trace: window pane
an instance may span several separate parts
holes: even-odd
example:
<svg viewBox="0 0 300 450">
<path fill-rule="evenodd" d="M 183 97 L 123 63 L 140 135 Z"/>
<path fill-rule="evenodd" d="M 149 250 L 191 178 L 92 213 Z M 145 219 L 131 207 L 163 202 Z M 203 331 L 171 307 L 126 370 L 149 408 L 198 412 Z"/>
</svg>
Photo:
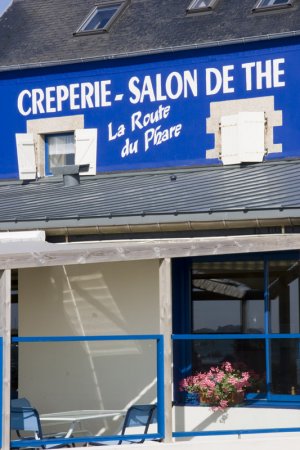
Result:
<svg viewBox="0 0 300 450">
<path fill-rule="evenodd" d="M 116 13 L 120 6 L 120 4 L 117 5 L 99 9 L 97 9 L 93 15 L 89 20 L 82 28 L 82 30 L 86 31 L 95 30 L 99 30 L 104 28 L 112 17 Z"/>
<path fill-rule="evenodd" d="M 300 394 L 300 341 L 297 339 L 273 339 L 271 343 L 271 365 L 272 393 L 277 394 L 292 394 L 290 395 Z"/>
<path fill-rule="evenodd" d="M 299 262 L 295 260 L 290 260 L 286 261 L 271 261 L 269 267 L 269 291 L 271 318 L 271 332 L 276 333 L 300 333 L 299 318 L 300 313 L 299 300 L 299 279 L 300 273 Z"/>
<path fill-rule="evenodd" d="M 212 2 L 212 0 L 194 0 L 190 6 L 189 8 L 192 9 L 196 9 L 207 8 Z"/>
<path fill-rule="evenodd" d="M 288 4 L 289 2 L 289 0 L 262 0 L 260 4 L 257 6 L 262 7 L 266 7 L 270 6 L 281 5 Z"/>
<path fill-rule="evenodd" d="M 250 372 L 254 374 L 257 381 L 257 384 L 249 388 L 249 392 L 265 392 L 265 343 L 261 340 L 240 340 L 242 339 L 231 340 L 225 339 L 227 340 L 197 340 L 193 341 L 193 373 L 200 371 L 201 372 L 205 372 L 213 366 L 220 366 L 223 362 L 227 361 L 231 362 L 233 366 Z"/>
<path fill-rule="evenodd" d="M 47 149 L 48 149 L 46 157 L 46 173 L 51 174 L 53 168 L 59 167 L 67 165 L 71 165 L 75 164 L 75 143 L 74 134 L 62 134 L 60 135 L 50 135 L 46 136 Z"/>
<path fill-rule="evenodd" d="M 241 320 L 241 302 L 233 300 L 224 301 L 214 300 L 216 301 L 207 300 L 199 301 L 195 300 L 193 303 L 193 332 L 198 334 L 209 333 L 242 333 Z M 220 314 L 216 314 L 216 310 L 220 312 Z"/>
<path fill-rule="evenodd" d="M 207 333 L 264 333 L 264 292 L 263 269 L 263 262 L 259 261 L 239 261 L 237 262 L 228 262 L 194 263 L 192 269 L 192 332 L 200 334 Z"/>
</svg>

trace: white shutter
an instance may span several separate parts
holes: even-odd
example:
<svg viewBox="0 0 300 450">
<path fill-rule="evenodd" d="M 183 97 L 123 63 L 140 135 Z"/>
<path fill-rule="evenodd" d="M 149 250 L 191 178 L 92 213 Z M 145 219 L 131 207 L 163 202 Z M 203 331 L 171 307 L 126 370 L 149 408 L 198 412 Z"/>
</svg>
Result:
<svg viewBox="0 0 300 450">
<path fill-rule="evenodd" d="M 239 148 L 238 141 L 238 115 L 232 115 L 228 116 L 222 116 L 220 125 L 221 129 L 221 159 L 224 165 L 231 164 L 235 164 L 240 162 Z"/>
<path fill-rule="evenodd" d="M 84 165 L 89 164 L 89 170 L 86 172 L 81 172 L 80 175 L 96 175 L 96 167 L 97 145 L 97 129 L 76 129 L 75 132 L 75 165 Z"/>
<path fill-rule="evenodd" d="M 224 165 L 229 164 L 238 164 L 242 162 L 262 162 L 265 154 L 265 117 L 264 112 L 241 112 L 236 115 L 224 116 L 221 119 L 221 158 Z"/>
<path fill-rule="evenodd" d="M 265 151 L 265 117 L 264 112 L 242 112 L 238 114 L 239 141 L 240 153 L 240 162 L 262 162 L 264 157 Z"/>
<path fill-rule="evenodd" d="M 20 180 L 31 180 L 36 179 L 36 165 L 35 150 L 34 139 L 33 134 L 27 133 L 29 134 L 16 134 L 16 140 L 17 152 L 19 175 Z"/>
</svg>

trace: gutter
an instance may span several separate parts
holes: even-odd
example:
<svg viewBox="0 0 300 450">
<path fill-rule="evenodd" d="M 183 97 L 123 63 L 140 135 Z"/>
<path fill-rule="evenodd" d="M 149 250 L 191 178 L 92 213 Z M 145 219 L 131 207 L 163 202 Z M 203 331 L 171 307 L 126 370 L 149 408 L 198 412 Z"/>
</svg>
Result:
<svg viewBox="0 0 300 450">
<path fill-rule="evenodd" d="M 5 66 L 0 66 L 0 72 L 35 68 L 39 68 L 72 64 L 119 59 L 133 57 L 138 57 L 150 55 L 156 55 L 169 52 L 172 53 L 190 50 L 200 49 L 214 47 L 221 47 L 230 45 L 245 44 L 249 43 L 294 37 L 300 37 L 300 30 L 295 31 L 293 31 L 278 33 L 274 33 L 263 35 L 216 41 L 210 41 L 201 43 L 189 44 L 184 45 L 156 48 L 139 51 L 125 52 L 116 54 L 104 55 L 96 55 L 91 57 L 81 58 L 77 58 L 58 60 L 41 61 L 34 63 L 21 64 Z"/>
<path fill-rule="evenodd" d="M 224 229 L 249 228 L 249 227 L 258 228 L 265 227 L 300 226 L 300 207 L 292 213 L 284 209 L 264 210 L 248 210 L 220 212 L 210 212 L 190 214 L 173 215 L 169 214 L 155 215 L 128 216 L 92 217 L 79 217 L 51 218 L 43 217 L 24 220 L 20 219 L 0 221 L 0 231 L 30 230 L 34 229 L 51 230 L 73 230 L 80 234 L 89 234 L 89 229 L 93 229 L 93 233 L 97 232 L 103 234 L 150 232 L 185 231 L 215 229 Z"/>
</svg>

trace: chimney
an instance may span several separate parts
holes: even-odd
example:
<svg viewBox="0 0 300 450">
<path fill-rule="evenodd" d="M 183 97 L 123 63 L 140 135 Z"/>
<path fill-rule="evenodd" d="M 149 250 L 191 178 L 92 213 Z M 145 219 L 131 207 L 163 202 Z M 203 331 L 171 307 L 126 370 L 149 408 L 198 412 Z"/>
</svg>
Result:
<svg viewBox="0 0 300 450">
<path fill-rule="evenodd" d="M 79 174 L 81 166 L 77 165 L 64 165 L 66 166 L 61 166 L 53 168 L 52 167 L 52 172 L 54 176 L 58 176 L 62 175 L 64 184 L 66 187 L 78 185 L 80 184 L 80 178 Z"/>
</svg>

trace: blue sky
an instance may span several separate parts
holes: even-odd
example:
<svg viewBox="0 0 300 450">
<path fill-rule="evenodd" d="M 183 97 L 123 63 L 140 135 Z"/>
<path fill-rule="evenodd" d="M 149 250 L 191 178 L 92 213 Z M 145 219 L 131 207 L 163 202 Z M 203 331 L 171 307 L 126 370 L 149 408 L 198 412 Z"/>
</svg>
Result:
<svg viewBox="0 0 300 450">
<path fill-rule="evenodd" d="M 12 1 L 13 0 L 0 0 L 0 13 L 2 13 Z"/>
</svg>

